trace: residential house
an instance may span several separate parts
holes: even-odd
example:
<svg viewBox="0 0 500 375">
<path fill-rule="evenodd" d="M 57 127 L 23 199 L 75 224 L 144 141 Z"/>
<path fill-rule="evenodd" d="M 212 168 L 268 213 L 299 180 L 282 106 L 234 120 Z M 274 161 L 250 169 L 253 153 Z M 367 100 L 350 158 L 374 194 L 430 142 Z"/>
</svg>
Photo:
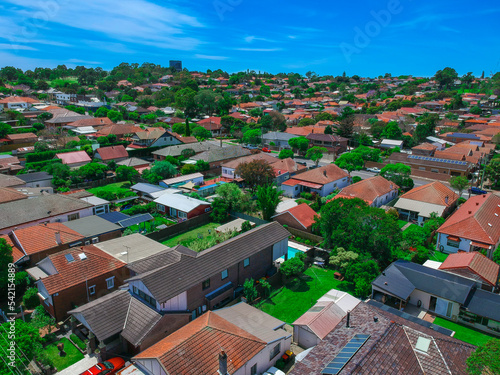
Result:
<svg viewBox="0 0 500 375">
<path fill-rule="evenodd" d="M 466 176 L 470 173 L 471 167 L 471 163 L 464 161 L 454 160 L 432 157 L 402 153 L 392 153 L 388 159 L 389 163 L 395 164 L 396 163 L 402 163 L 409 166 L 414 170 L 417 170 L 443 174 L 450 176 Z"/>
<path fill-rule="evenodd" d="M 75 198 L 59 194 L 56 195 L 43 195 L 30 199 L 18 200 L 0 204 L 0 212 L 3 212 L 0 216 L 0 234 L 7 234 L 16 228 L 18 229 L 44 223 L 63 222 L 75 220 L 84 217 L 93 215 L 93 205 Z"/>
<path fill-rule="evenodd" d="M 425 142 L 412 148 L 412 153 L 413 155 L 432 156 L 434 155 L 434 152 L 439 148 L 435 145 L 427 142 Z"/>
<path fill-rule="evenodd" d="M 210 118 L 203 119 L 197 122 L 197 126 L 198 125 L 210 131 L 212 136 L 213 137 L 220 136 L 224 133 L 226 133 L 226 129 L 222 126 L 220 117 L 208 117 Z"/>
<path fill-rule="evenodd" d="M 14 175 L 18 173 L 20 170 L 24 169 L 20 161 L 17 156 L 5 155 L 0 155 L 0 173 L 3 174 L 10 174 Z"/>
<path fill-rule="evenodd" d="M 137 194 L 140 199 L 146 202 L 150 202 L 162 195 L 165 194 L 177 193 L 181 190 L 168 189 L 164 189 L 166 188 L 160 186 L 147 183 L 138 183 L 131 186 L 130 190 Z"/>
<path fill-rule="evenodd" d="M 171 178 L 160 181 L 159 185 L 166 188 L 176 188 L 186 183 L 190 182 L 196 185 L 203 185 L 204 181 L 204 175 L 198 172 L 197 173 L 189 174 Z"/>
<path fill-rule="evenodd" d="M 13 230 L 7 234 L 0 235 L 0 238 L 4 238 L 12 248 L 13 259 L 15 264 L 22 264 L 25 268 L 34 265 L 48 256 L 71 247 L 81 245 L 84 238 L 85 237 L 61 223 L 46 223 L 24 228 Z"/>
<path fill-rule="evenodd" d="M 91 301 L 117 289 L 130 275 L 125 263 L 120 261 L 92 245 L 81 247 L 71 248 L 51 255 L 38 263 L 35 267 L 28 269 L 28 273 L 34 280 L 39 292 L 41 303 L 46 310 L 57 322 L 66 319 L 68 311 L 75 307 Z"/>
<path fill-rule="evenodd" d="M 87 152 L 83 151 L 73 151 L 75 152 L 60 153 L 56 154 L 54 158 L 61 160 L 63 164 L 67 165 L 71 168 L 76 168 L 82 166 L 91 162 L 92 161 Z"/>
<path fill-rule="evenodd" d="M 397 311 L 372 301 L 360 302 L 334 329 L 299 362 L 297 362 L 289 375 L 350 374 L 412 374 L 416 375 L 433 374 L 457 374 L 466 375 L 466 360 L 476 348 L 450 336 L 451 331 L 438 328 L 432 329 L 431 324 L 417 318 L 407 319 Z"/>
<path fill-rule="evenodd" d="M 282 159 L 276 159 L 275 157 L 275 161 L 270 164 L 273 169 L 275 173 L 275 183 L 279 186 L 285 181 L 297 174 L 307 171 L 307 166 L 297 163 L 294 159 L 290 158 Z"/>
<path fill-rule="evenodd" d="M 28 196 L 26 195 L 14 188 L 0 188 L 0 204 L 11 202 L 23 199 L 28 199 Z"/>
<path fill-rule="evenodd" d="M 128 157 L 128 153 L 123 145 L 117 145 L 119 146 L 114 146 L 102 147 L 95 150 L 95 158 L 101 160 L 105 163 L 108 163 L 112 161 L 117 162 L 125 161 Z"/>
<path fill-rule="evenodd" d="M 211 206 L 209 202 L 204 201 L 184 195 L 178 194 L 164 194 L 154 200 L 158 211 L 170 217 L 181 220 L 187 220 L 211 211 Z"/>
<path fill-rule="evenodd" d="M 38 136 L 35 134 L 30 132 L 30 133 L 11 134 L 7 134 L 4 139 L 6 139 L 8 144 L 15 144 L 19 146 L 17 147 L 28 146 L 33 146 L 38 140 Z"/>
<path fill-rule="evenodd" d="M 133 142 L 129 147 L 135 148 L 156 147 L 162 147 L 182 144 L 182 143 L 175 134 L 170 131 L 163 129 L 165 128 L 149 128 L 142 132 L 138 132 L 134 134 L 131 138 Z"/>
<path fill-rule="evenodd" d="M 290 348 L 291 336 L 283 329 L 284 323 L 253 307 L 246 304 L 241 303 L 234 306 L 214 312 L 210 311 L 193 321 L 133 358 L 134 366 L 144 370 L 151 374 L 181 374 L 196 373 L 203 374 L 230 373 L 236 375 L 242 375 L 261 374 L 271 367 Z M 204 343 L 201 353 L 199 346 L 200 341 Z"/>
<path fill-rule="evenodd" d="M 52 180 L 53 176 L 44 171 L 39 172 L 29 173 L 18 175 L 19 178 L 25 182 L 25 187 L 37 188 L 40 187 L 52 187 Z"/>
<path fill-rule="evenodd" d="M 458 210 L 446 220 L 437 231 L 437 249 L 446 253 L 455 253 L 459 251 L 471 252 L 472 251 L 479 251 L 484 253 L 490 260 L 500 241 L 500 197 L 494 194 L 490 193 L 488 194 L 473 196 L 460 206 Z"/>
<path fill-rule="evenodd" d="M 422 226 L 426 220 L 430 218 L 431 214 L 434 213 L 441 217 L 447 217 L 456 207 L 459 197 L 454 191 L 439 181 L 435 181 L 412 189 L 401 196 L 393 207 L 399 212 L 400 219 L 418 224 Z"/>
<path fill-rule="evenodd" d="M 213 141 L 205 141 L 203 142 L 192 143 L 186 144 L 182 144 L 166 147 L 156 151 L 152 152 L 154 159 L 160 161 L 165 160 L 166 157 L 169 156 L 177 157 L 182 155 L 182 150 L 188 149 L 192 150 L 197 154 L 211 149 L 227 147 L 232 147 L 225 143 Z"/>
<path fill-rule="evenodd" d="M 246 149 L 239 145 L 229 145 L 229 147 L 221 147 L 211 148 L 207 150 L 193 156 L 189 159 L 194 161 L 201 160 L 208 162 L 212 172 L 218 171 L 222 164 L 241 157 L 245 156 L 250 155 L 250 151 Z"/>
<path fill-rule="evenodd" d="M 134 168 L 136 170 L 137 170 L 141 175 L 144 170 L 149 169 L 150 169 L 151 163 L 149 161 L 134 157 L 133 157 L 117 162 L 117 166 L 121 166 L 122 165 Z"/>
<path fill-rule="evenodd" d="M 340 189 L 348 185 L 349 185 L 349 177 L 348 173 L 338 167 L 334 164 L 330 164 L 325 166 L 317 168 L 301 173 L 282 183 L 281 188 L 286 196 L 293 198 L 299 196 L 301 192 L 307 192 L 316 193 L 323 197 L 329 195 L 335 190 Z"/>
<path fill-rule="evenodd" d="M 451 253 L 439 267 L 440 270 L 456 274 L 463 277 L 479 281 L 482 289 L 494 292 L 498 289 L 499 285 L 500 271 L 500 265 L 499 265 L 482 254 L 478 252 L 467 253 L 463 252 L 452 254 Z"/>
<path fill-rule="evenodd" d="M 409 305 L 453 321 L 468 325 L 500 337 L 500 295 L 481 289 L 482 280 L 468 278 L 439 269 L 435 269 L 403 260 L 398 260 L 385 269 L 372 283 L 372 298 L 388 305 L 401 309 Z"/>
<path fill-rule="evenodd" d="M 262 160 L 267 164 L 271 164 L 277 162 L 277 158 L 266 153 L 259 153 L 255 154 L 242 157 L 229 161 L 225 162 L 221 164 L 222 172 L 221 176 L 224 178 L 231 179 L 231 180 L 236 179 L 236 180 L 241 179 L 235 172 L 240 164 L 252 162 L 258 160 Z"/>
<path fill-rule="evenodd" d="M 358 305 L 361 301 L 347 293 L 338 290 L 332 289 L 319 299 L 314 306 L 313 306 L 293 323 L 293 335 L 294 341 L 300 346 L 305 349 L 313 347 L 320 343 L 342 320 L 346 315 Z"/>
<path fill-rule="evenodd" d="M 398 147 L 399 149 L 403 149 L 403 142 L 404 141 L 400 140 L 382 139 L 379 145 L 380 148 L 391 149 Z"/>
<path fill-rule="evenodd" d="M 319 215 L 306 203 L 301 204 L 296 206 L 288 209 L 273 216 L 272 219 L 276 221 L 282 225 L 286 225 L 291 228 L 312 233 L 312 227 L 315 222 L 315 217 Z"/>
<path fill-rule="evenodd" d="M 387 180 L 381 176 L 375 176 L 363 180 L 343 188 L 333 199 L 344 198 L 350 199 L 353 198 L 358 198 L 364 200 L 370 207 L 380 207 L 395 199 L 398 195 L 398 186 L 392 182 Z"/>
<path fill-rule="evenodd" d="M 0 187 L 21 187 L 25 185 L 25 182 L 18 177 L 19 176 L 8 175 L 0 173 Z"/>
<path fill-rule="evenodd" d="M 0 100 L 0 107 L 1 107 L 6 110 L 23 108 L 27 108 L 31 107 L 34 103 L 39 103 L 39 100 L 28 97 L 9 96 Z"/>
<path fill-rule="evenodd" d="M 337 136 L 338 135 L 327 134 L 311 133 L 305 137 L 310 141 L 310 147 L 317 146 L 323 147 L 327 149 L 328 153 L 332 153 L 336 155 L 347 151 L 348 139 L 343 137 Z"/>
<path fill-rule="evenodd" d="M 298 136 L 294 134 L 290 134 L 282 132 L 267 132 L 262 137 L 262 141 L 265 146 L 269 147 L 274 146 L 279 147 L 279 149 L 291 149 L 291 146 L 287 143 L 290 139 L 298 137 Z M 271 145 L 272 142 L 275 145 Z"/>
<path fill-rule="evenodd" d="M 110 222 L 99 216 L 94 215 L 90 216 L 68 222 L 64 225 L 74 231 L 78 233 L 84 237 L 82 242 L 87 245 L 109 240 L 122 236 L 122 227 L 116 224 Z"/>
</svg>

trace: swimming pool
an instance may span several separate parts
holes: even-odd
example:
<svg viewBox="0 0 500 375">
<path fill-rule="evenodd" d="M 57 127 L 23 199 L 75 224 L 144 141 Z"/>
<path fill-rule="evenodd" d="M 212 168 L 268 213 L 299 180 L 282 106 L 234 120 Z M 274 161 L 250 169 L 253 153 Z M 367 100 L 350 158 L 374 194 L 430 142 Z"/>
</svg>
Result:
<svg viewBox="0 0 500 375">
<path fill-rule="evenodd" d="M 309 248 L 300 244 L 299 244 L 292 242 L 288 242 L 288 246 L 287 255 L 288 259 L 290 259 L 296 256 L 297 253 L 305 252 L 310 249 Z M 286 258 L 283 256 L 279 258 L 283 260 Z"/>
</svg>

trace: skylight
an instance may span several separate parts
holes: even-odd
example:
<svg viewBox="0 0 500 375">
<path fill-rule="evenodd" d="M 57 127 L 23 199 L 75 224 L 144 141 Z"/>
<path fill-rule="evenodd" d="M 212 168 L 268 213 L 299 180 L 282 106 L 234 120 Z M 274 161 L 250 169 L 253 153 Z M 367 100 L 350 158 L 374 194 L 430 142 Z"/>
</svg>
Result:
<svg viewBox="0 0 500 375">
<path fill-rule="evenodd" d="M 65 257 L 69 264 L 70 263 L 75 261 L 75 260 L 72 254 L 66 254 Z"/>
<path fill-rule="evenodd" d="M 416 349 L 422 352 L 427 353 L 431 342 L 431 340 L 427 338 L 423 337 L 419 337 L 415 346 Z"/>
</svg>

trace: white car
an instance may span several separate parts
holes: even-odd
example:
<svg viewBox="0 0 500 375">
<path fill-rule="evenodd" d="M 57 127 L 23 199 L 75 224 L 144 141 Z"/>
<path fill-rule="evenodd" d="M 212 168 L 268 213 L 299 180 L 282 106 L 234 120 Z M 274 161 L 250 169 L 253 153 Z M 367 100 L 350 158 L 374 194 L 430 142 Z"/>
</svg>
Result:
<svg viewBox="0 0 500 375">
<path fill-rule="evenodd" d="M 267 371 L 262 374 L 265 375 L 285 375 L 285 373 L 284 372 L 280 370 L 275 367 L 272 367 L 267 370 Z"/>
<path fill-rule="evenodd" d="M 380 169 L 376 167 L 371 167 L 373 168 L 367 168 L 367 172 L 368 171 L 376 173 L 380 173 L 381 170 Z"/>
</svg>

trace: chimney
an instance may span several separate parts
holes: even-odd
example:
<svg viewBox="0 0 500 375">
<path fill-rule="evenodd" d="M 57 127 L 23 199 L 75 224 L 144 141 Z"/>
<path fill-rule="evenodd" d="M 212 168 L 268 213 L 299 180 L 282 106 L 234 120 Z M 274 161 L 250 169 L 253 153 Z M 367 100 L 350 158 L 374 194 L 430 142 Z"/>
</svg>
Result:
<svg viewBox="0 0 500 375">
<path fill-rule="evenodd" d="M 449 197 L 447 195 L 445 198 L 445 204 L 448 204 Z"/>
<path fill-rule="evenodd" d="M 378 321 L 378 317 L 376 316 L 374 316 L 373 319 L 376 324 Z"/>
<path fill-rule="evenodd" d="M 55 236 L 56 242 L 59 246 L 60 245 L 62 244 L 60 233 L 61 232 L 55 232 Z"/>
<path fill-rule="evenodd" d="M 347 312 L 346 328 L 350 328 L 350 311 Z"/>
<path fill-rule="evenodd" d="M 324 169 L 323 173 L 326 178 L 327 176 L 327 171 L 325 170 Z"/>
<path fill-rule="evenodd" d="M 221 350 L 218 357 L 219 359 L 219 369 L 218 371 L 219 375 L 228 375 L 227 370 L 227 354 L 223 351 L 225 350 Z"/>
</svg>

